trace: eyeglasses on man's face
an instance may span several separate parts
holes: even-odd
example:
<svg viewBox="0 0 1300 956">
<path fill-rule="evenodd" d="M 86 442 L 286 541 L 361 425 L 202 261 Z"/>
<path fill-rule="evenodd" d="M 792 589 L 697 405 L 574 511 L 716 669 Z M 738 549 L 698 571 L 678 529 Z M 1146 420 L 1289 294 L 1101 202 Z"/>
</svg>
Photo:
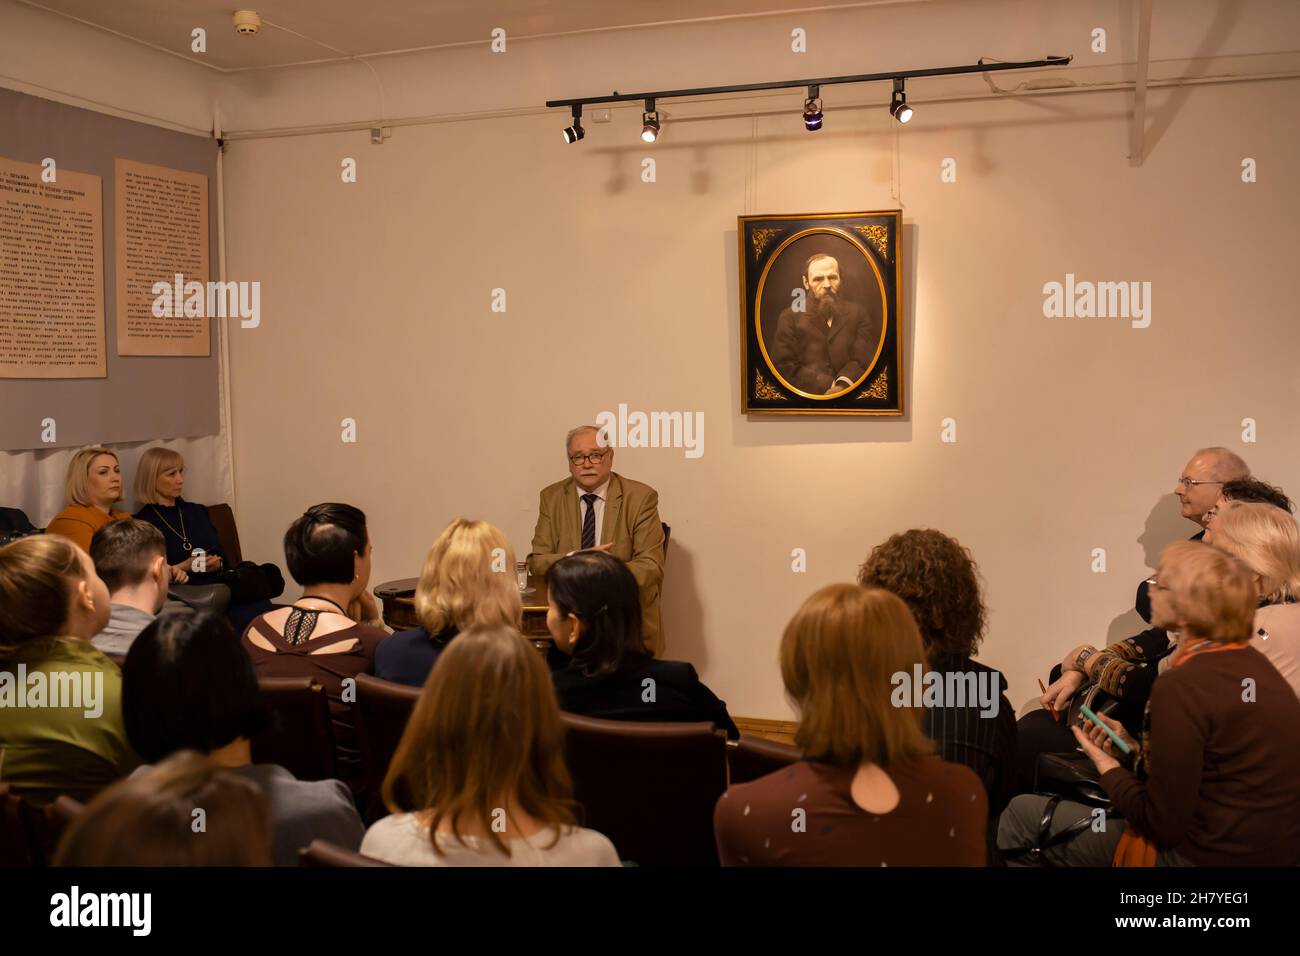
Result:
<svg viewBox="0 0 1300 956">
<path fill-rule="evenodd" d="M 1206 484 L 1213 484 L 1222 485 L 1225 481 L 1209 480 L 1200 480 L 1192 479 L 1186 476 L 1181 476 L 1177 483 L 1185 490 L 1190 490 L 1191 487 Z"/>
<path fill-rule="evenodd" d="M 609 453 L 607 450 L 585 454 L 577 454 L 569 456 L 569 460 L 573 466 L 581 466 L 584 462 L 588 462 L 599 465 Z"/>
</svg>

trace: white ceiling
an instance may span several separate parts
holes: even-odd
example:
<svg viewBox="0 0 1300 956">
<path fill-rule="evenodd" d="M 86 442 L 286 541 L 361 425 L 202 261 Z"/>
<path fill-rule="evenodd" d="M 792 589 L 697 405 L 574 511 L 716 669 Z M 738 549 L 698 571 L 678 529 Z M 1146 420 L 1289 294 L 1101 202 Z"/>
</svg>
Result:
<svg viewBox="0 0 1300 956">
<path fill-rule="evenodd" d="M 348 54 L 373 54 L 467 43 L 488 43 L 493 28 L 500 27 L 512 38 L 760 14 L 777 11 L 870 5 L 872 0 L 582 0 L 563 2 L 548 0 L 223 0 L 21 0 L 24 4 L 75 19 L 221 70 L 255 69 L 341 58 L 322 43 Z M 255 38 L 235 34 L 230 14 L 244 8 L 256 10 L 264 19 L 295 33 L 265 25 Z M 196 26 L 206 29 L 207 54 L 191 53 L 191 33 Z M 878 3 L 900 3 L 908 0 L 873 0 Z"/>
</svg>

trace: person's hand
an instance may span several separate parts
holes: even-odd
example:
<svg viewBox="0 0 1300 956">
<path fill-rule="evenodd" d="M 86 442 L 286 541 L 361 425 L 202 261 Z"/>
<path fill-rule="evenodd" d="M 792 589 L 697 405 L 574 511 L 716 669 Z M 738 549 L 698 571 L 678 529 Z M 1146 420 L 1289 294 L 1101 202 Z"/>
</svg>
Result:
<svg viewBox="0 0 1300 956">
<path fill-rule="evenodd" d="M 1059 679 L 1050 685 L 1040 699 L 1040 703 L 1045 707 L 1054 707 L 1058 712 L 1066 709 L 1071 698 L 1086 681 L 1086 675 L 1078 671 L 1065 671 Z"/>
<path fill-rule="evenodd" d="M 580 551 L 591 551 L 606 552 L 610 551 L 613 546 L 612 542 L 601 544 L 585 549 L 580 549 Z"/>
<path fill-rule="evenodd" d="M 1076 670 L 1076 666 L 1075 662 L 1081 652 L 1091 645 L 1081 644 L 1069 651 L 1063 658 L 1061 663 L 1063 673 Z"/>
<path fill-rule="evenodd" d="M 189 563 L 188 561 L 184 563 L 170 566 L 170 578 L 173 583 L 184 583 L 188 582 L 188 577 L 187 570 Z"/>
<path fill-rule="evenodd" d="M 210 573 L 221 571 L 223 563 L 222 559 L 219 555 L 209 554 L 205 558 L 205 570 Z"/>
<path fill-rule="evenodd" d="M 379 619 L 380 615 L 375 599 L 368 591 L 364 591 L 349 604 L 347 611 L 350 618 L 359 623 L 368 623 Z"/>
<path fill-rule="evenodd" d="M 1087 720 L 1081 729 L 1085 731 L 1091 742 L 1111 756 L 1118 757 L 1119 751 L 1110 738 L 1101 727 Z M 1141 750 L 1140 744 L 1128 733 L 1120 722 L 1104 714 L 1097 714 L 1098 718 L 1119 736 L 1130 749 L 1134 756 Z"/>
<path fill-rule="evenodd" d="M 1121 766 L 1118 760 L 1093 742 L 1090 736 L 1079 727 L 1075 726 L 1072 731 L 1082 750 L 1092 761 L 1100 774 L 1104 774 L 1110 770 Z"/>
</svg>

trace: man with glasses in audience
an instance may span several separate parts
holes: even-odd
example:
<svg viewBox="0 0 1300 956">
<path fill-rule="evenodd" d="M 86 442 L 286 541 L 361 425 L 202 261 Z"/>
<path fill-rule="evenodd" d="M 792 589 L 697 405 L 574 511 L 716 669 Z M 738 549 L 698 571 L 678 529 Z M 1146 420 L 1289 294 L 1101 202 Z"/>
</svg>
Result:
<svg viewBox="0 0 1300 956">
<path fill-rule="evenodd" d="M 542 489 L 537 523 L 528 562 L 530 573 L 543 576 L 555 561 L 581 550 L 603 550 L 623 560 L 636 579 L 640 592 L 645 646 L 658 657 L 662 650 L 659 601 L 664 559 L 664 531 L 657 508 L 658 495 L 654 488 L 612 472 L 614 452 L 597 426 L 587 425 L 572 429 L 565 440 L 570 477 Z"/>
</svg>

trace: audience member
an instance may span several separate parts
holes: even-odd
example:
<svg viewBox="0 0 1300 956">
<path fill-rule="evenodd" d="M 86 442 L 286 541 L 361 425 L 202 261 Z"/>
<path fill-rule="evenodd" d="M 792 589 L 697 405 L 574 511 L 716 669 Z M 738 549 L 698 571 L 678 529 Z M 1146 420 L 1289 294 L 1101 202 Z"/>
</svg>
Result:
<svg viewBox="0 0 1300 956">
<path fill-rule="evenodd" d="M 1173 490 L 1180 503 L 1182 517 L 1197 524 L 1202 528 L 1189 540 L 1198 541 L 1202 539 L 1209 515 L 1213 510 L 1224 486 L 1231 481 L 1250 477 L 1250 468 L 1240 456 L 1226 448 L 1215 446 L 1198 450 L 1186 464 Z M 1139 583 L 1135 603 L 1136 609 L 1145 622 L 1150 623 L 1149 579 Z"/>
<path fill-rule="evenodd" d="M 130 517 L 127 512 L 114 509 L 112 505 L 121 500 L 122 482 L 121 472 L 116 452 L 104 447 L 92 447 L 77 451 L 69 462 L 65 483 L 65 498 L 69 503 L 48 525 L 45 533 L 61 535 L 71 540 L 84 551 L 89 550 L 94 532 L 111 522 Z"/>
<path fill-rule="evenodd" d="M 1255 613 L 1250 644 L 1271 662 L 1300 697 L 1300 602 L 1300 531 L 1295 520 L 1288 512 L 1269 504 L 1232 502 L 1218 515 L 1213 545 L 1240 560 L 1252 571 L 1261 596 L 1261 605 Z"/>
<path fill-rule="evenodd" d="M 1199 542 L 1177 542 L 1163 551 L 1152 589 L 1152 623 L 1178 633 L 1178 646 L 1169 668 L 1154 682 L 1139 742 L 1115 719 L 1101 718 L 1132 752 L 1124 756 L 1099 727 L 1072 728 L 1073 736 L 1094 763 L 1113 810 L 1103 831 L 1088 826 L 1072 839 L 1043 853 L 1047 862 L 1059 865 L 1116 865 L 1293 866 L 1300 859 L 1300 700 L 1269 661 L 1248 643 L 1258 595 L 1250 569 L 1236 559 Z M 1005 852 L 1034 845 L 1049 797 L 1026 794 L 1014 798 L 1001 818 L 999 844 Z M 1048 830 L 1052 835 L 1093 814 L 1093 808 L 1064 800 L 1056 809 Z M 1031 853 L 1008 862 L 1044 863 Z"/>
<path fill-rule="evenodd" d="M 1205 516 L 1205 534 L 1202 540 L 1207 544 L 1215 545 L 1213 538 L 1217 516 L 1232 503 L 1261 503 L 1274 506 L 1290 514 L 1294 512 L 1294 505 L 1290 498 L 1279 488 L 1254 478 L 1243 478 L 1230 481 L 1225 483 L 1214 507 Z"/>
<path fill-rule="evenodd" d="M 427 555 L 414 597 L 415 612 L 421 626 L 392 634 L 380 644 L 375 653 L 375 675 L 385 680 L 418 687 L 423 685 L 439 654 L 459 632 L 474 626 L 502 626 L 518 628 L 521 622 L 521 600 L 516 578 L 514 550 L 501 530 L 486 522 L 456 519 L 442 531 Z"/>
<path fill-rule="evenodd" d="M 549 677 L 540 656 L 513 628 L 497 627 L 468 629 L 445 649 L 427 681 L 391 764 L 383 789 L 385 802 L 393 814 L 370 826 L 361 847 L 362 854 L 397 864 L 441 866 L 618 866 L 619 860 L 613 844 L 601 834 L 576 826 L 571 781 L 565 764 L 563 730 Z"/>
<path fill-rule="evenodd" d="M 291 524 L 283 541 L 290 576 L 303 588 L 303 596 L 292 605 L 257 616 L 244 633 L 242 642 L 261 677 L 312 677 L 322 685 L 330 703 L 340 776 L 349 782 L 360 778 L 360 757 L 355 727 L 354 697 L 344 700 L 344 682 L 371 671 L 376 647 L 385 637 L 375 602 L 368 591 L 372 549 L 363 512 L 347 504 L 327 503 L 313 506 Z"/>
<path fill-rule="evenodd" d="M 297 851 L 317 838 L 356 851 L 365 832 L 348 787 L 338 780 L 300 781 L 279 764 L 252 764 L 250 740 L 266 728 L 269 718 L 251 661 L 239 645 L 225 617 L 185 610 L 165 613 L 139 634 L 123 665 L 122 709 L 128 740 L 143 760 L 158 762 L 179 751 L 190 750 L 206 754 L 212 762 L 257 785 L 268 798 L 275 865 L 297 866 Z"/>
<path fill-rule="evenodd" d="M 911 694 L 898 695 L 899 681 L 910 682 L 926 660 L 921 635 L 904 601 L 886 590 L 836 583 L 819 590 L 806 601 L 786 627 L 780 652 L 782 678 L 800 717 L 795 741 L 804 753 L 803 761 L 749 783 L 733 786 L 720 798 L 715 813 L 715 829 L 722 865 L 981 866 L 986 862 L 987 797 L 977 775 L 968 767 L 938 759 L 922 725 L 922 712 Z"/>
<path fill-rule="evenodd" d="M 189 583 L 201 585 L 222 584 L 231 591 L 229 617 L 240 633 L 253 618 L 274 608 L 270 601 L 284 592 L 284 580 L 278 568 L 269 562 L 259 565 L 247 561 L 235 566 L 230 566 L 206 506 L 183 499 L 184 479 L 184 460 L 180 454 L 164 447 L 153 447 L 143 453 L 136 472 L 134 499 L 138 510 L 134 516 L 153 525 L 163 534 L 169 565 L 188 575 Z M 203 550 L 202 568 L 196 567 L 195 549 Z"/>
<path fill-rule="evenodd" d="M 1064 724 L 1073 697 L 1083 687 L 1095 684 L 1100 692 L 1119 700 L 1115 715 L 1131 734 L 1140 732 L 1143 714 L 1154 682 L 1175 648 L 1176 637 L 1157 625 L 1102 649 L 1084 643 L 1069 650 L 1050 673 L 1048 686 L 1040 699 L 1043 709 L 1028 712 L 1018 723 L 1018 764 L 1021 790 L 1030 787 L 1039 753 L 1074 751 L 1071 732 Z M 1182 516 L 1203 527 L 1191 540 L 1200 542 L 1225 485 L 1249 477 L 1249 468 L 1239 456 L 1224 447 L 1211 447 L 1198 450 L 1187 463 L 1173 490 L 1180 502 Z M 1151 579 L 1139 583 L 1134 608 L 1147 623 L 1151 624 L 1148 590 Z"/>
<path fill-rule="evenodd" d="M 33 803 L 48 803 L 62 793 L 81 801 L 135 768 L 140 761 L 129 746 L 122 722 L 120 668 L 90 643 L 110 618 L 110 594 L 85 552 L 63 537 L 45 535 L 22 538 L 0 549 L 0 715 L 0 778 Z"/>
<path fill-rule="evenodd" d="M 1007 682 L 1001 672 L 974 661 L 987 624 L 977 568 L 971 554 L 954 539 L 937 531 L 914 529 L 891 537 L 871 551 L 859 570 L 858 583 L 886 589 L 904 600 L 918 625 L 925 649 L 927 669 L 953 685 L 988 690 L 982 701 L 979 694 L 924 709 L 924 732 L 939 745 L 939 755 L 945 760 L 966 765 L 978 774 L 989 798 L 991 847 L 995 842 L 997 816 L 1015 792 L 1016 713 L 1006 697 Z"/>
<path fill-rule="evenodd" d="M 544 575 L 558 559 L 582 550 L 606 551 L 626 563 L 638 584 L 642 613 L 642 634 L 648 649 L 657 656 L 662 650 L 660 599 L 664 561 L 664 530 L 658 511 L 658 495 L 654 488 L 612 472 L 615 452 L 596 425 L 585 425 L 571 430 L 565 440 L 570 477 L 541 490 L 539 514 L 527 566 L 534 575 Z"/>
<path fill-rule="evenodd" d="M 96 571 L 110 591 L 111 611 L 108 624 L 91 640 L 95 647 L 108 654 L 125 655 L 138 633 L 154 620 L 166 602 L 170 577 L 162 535 L 148 523 L 128 518 L 107 524 L 94 533 L 89 554 Z"/>
<path fill-rule="evenodd" d="M 87 867 L 141 866 L 145 867 L 242 866 L 271 866 L 271 837 L 266 799 L 256 785 L 194 753 L 181 752 L 110 787 L 93 800 L 63 835 L 53 861 L 56 866 Z"/>
<path fill-rule="evenodd" d="M 561 710 L 597 718 L 652 722 L 711 721 L 734 740 L 740 735 L 723 702 L 702 682 L 689 662 L 655 660 L 646 649 L 641 636 L 642 616 L 636 580 L 623 561 L 600 551 L 585 551 L 560 559 L 547 572 L 548 606 L 547 625 L 565 665 L 551 672 Z"/>
</svg>

